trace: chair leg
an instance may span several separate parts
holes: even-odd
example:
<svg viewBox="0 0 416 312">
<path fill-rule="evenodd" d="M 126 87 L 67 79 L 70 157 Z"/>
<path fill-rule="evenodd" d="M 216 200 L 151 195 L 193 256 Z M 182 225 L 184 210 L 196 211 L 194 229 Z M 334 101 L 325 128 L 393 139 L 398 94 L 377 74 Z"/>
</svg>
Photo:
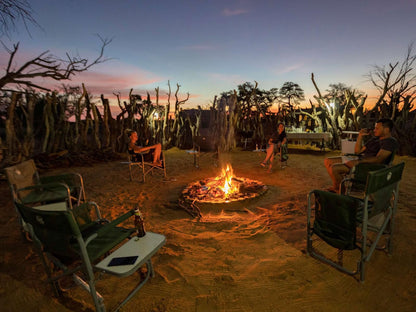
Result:
<svg viewBox="0 0 416 312">
<path fill-rule="evenodd" d="M 138 283 L 137 285 L 127 296 L 117 307 L 114 311 L 117 311 L 129 301 L 143 286 L 150 278 L 154 276 L 154 272 L 151 260 L 150 258 L 146 263 L 147 268 L 147 272 L 145 278 Z"/>
<path fill-rule="evenodd" d="M 76 284 L 80 286 L 85 290 L 89 292 L 92 298 L 97 312 L 105 312 L 105 308 L 104 301 L 103 297 L 96 291 L 95 284 L 95 279 L 89 275 L 94 274 L 86 272 L 89 277 L 88 279 L 88 283 L 86 282 L 76 274 L 73 274 L 73 278 Z"/>
<path fill-rule="evenodd" d="M 145 176 L 146 174 L 145 169 L 145 165 L 143 159 L 142 161 L 142 166 L 141 164 L 142 168 L 142 172 L 143 182 L 145 182 Z"/>
<path fill-rule="evenodd" d="M 129 169 L 130 181 L 132 181 L 132 167 L 131 169 L 132 165 L 130 163 L 129 165 Z"/>
</svg>

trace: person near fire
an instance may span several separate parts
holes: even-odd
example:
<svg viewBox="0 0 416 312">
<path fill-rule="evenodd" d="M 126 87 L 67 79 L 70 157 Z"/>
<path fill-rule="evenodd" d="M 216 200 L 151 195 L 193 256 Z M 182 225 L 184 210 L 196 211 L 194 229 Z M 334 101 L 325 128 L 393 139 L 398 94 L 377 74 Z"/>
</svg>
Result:
<svg viewBox="0 0 416 312">
<path fill-rule="evenodd" d="M 150 150 L 153 156 L 153 165 L 158 166 L 162 166 L 162 163 L 160 158 L 161 156 L 162 147 L 160 143 L 148 146 L 141 146 L 137 145 L 138 137 L 138 135 L 136 131 L 132 130 L 127 130 L 127 134 L 129 138 L 128 149 L 129 154 L 133 155 L 146 152 Z M 139 158 L 135 159 L 138 160 Z"/>
<path fill-rule="evenodd" d="M 367 129 L 360 129 L 358 137 L 353 151 L 359 156 L 349 158 L 347 157 L 329 157 L 324 160 L 324 164 L 330 177 L 332 178 L 333 185 L 327 189 L 328 191 L 338 193 L 341 181 L 350 171 L 354 166 L 360 163 L 376 163 L 383 164 L 399 147 L 398 142 L 391 134 L 394 125 L 391 119 L 384 118 L 377 121 L 375 125 L 374 131 Z M 363 144 L 365 140 L 363 139 L 368 136 L 372 136 Z"/>
<path fill-rule="evenodd" d="M 287 140 L 287 138 L 284 124 L 280 122 L 278 125 L 278 132 L 276 133 L 269 139 L 265 158 L 261 164 L 262 167 L 266 167 L 268 165 L 269 169 L 269 173 L 271 171 L 274 158 L 276 152 L 280 149 L 281 145 L 282 145 L 286 144 Z"/>
</svg>

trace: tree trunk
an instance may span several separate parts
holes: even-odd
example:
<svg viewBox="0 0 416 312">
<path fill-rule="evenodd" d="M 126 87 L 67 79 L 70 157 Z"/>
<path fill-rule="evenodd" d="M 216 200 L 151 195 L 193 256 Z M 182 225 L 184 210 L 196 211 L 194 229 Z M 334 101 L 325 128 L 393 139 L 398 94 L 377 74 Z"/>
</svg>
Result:
<svg viewBox="0 0 416 312">
<path fill-rule="evenodd" d="M 14 124 L 15 115 L 15 111 L 20 94 L 13 91 L 11 97 L 10 104 L 8 110 L 7 118 L 5 122 L 6 138 L 6 156 L 3 162 L 7 164 L 17 162 L 21 159 L 21 144 L 17 139 Z"/>
</svg>

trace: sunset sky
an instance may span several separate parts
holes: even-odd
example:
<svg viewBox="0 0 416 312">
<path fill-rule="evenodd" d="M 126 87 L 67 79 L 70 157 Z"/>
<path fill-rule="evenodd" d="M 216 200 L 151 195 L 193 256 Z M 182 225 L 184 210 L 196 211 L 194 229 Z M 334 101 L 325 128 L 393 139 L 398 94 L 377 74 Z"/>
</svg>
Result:
<svg viewBox="0 0 416 312">
<path fill-rule="evenodd" d="M 113 59 L 96 66 L 89 71 L 72 79 L 71 86 L 84 82 L 90 92 L 98 97 L 102 93 L 108 96 L 119 92 L 125 97 L 132 87 L 135 93 L 145 96 L 147 91 L 153 94 L 155 87 L 159 87 L 162 97 L 167 93 L 167 82 L 171 83 L 173 94 L 176 90 L 176 84 L 180 84 L 181 99 L 190 92 L 190 99 L 184 108 L 210 105 L 215 95 L 237 88 L 240 83 L 257 81 L 260 89 L 280 88 L 286 80 L 298 83 L 304 90 L 308 102 L 316 93 L 310 77 L 312 72 L 322 92 L 332 83 L 342 83 L 364 91 L 371 97 L 377 94 L 364 76 L 376 65 L 384 66 L 403 59 L 411 42 L 416 41 L 416 0 L 351 0 L 347 1 L 325 0 L 293 0 L 289 1 L 243 0 L 118 0 L 30 0 L 34 17 L 42 29 L 29 24 L 29 35 L 23 26 L 8 39 L 3 37 L 1 41 L 9 47 L 14 43 L 20 42 L 18 61 L 22 62 L 25 58 L 34 57 L 47 50 L 60 57 L 65 57 L 65 53 L 78 54 L 93 59 L 99 51 L 101 43 L 96 33 L 105 38 L 112 38 L 112 42 L 105 51 L 105 56 Z M 0 54 L 1 73 L 9 57 L 3 48 Z M 61 84 L 53 82 L 56 89 Z"/>
</svg>

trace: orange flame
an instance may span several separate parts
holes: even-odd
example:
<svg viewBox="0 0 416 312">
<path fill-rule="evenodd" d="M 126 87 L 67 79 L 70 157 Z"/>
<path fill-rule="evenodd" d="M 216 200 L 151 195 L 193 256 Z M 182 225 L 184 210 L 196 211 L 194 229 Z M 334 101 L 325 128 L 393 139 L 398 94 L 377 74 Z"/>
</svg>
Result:
<svg viewBox="0 0 416 312">
<path fill-rule="evenodd" d="M 224 179 L 224 186 L 222 187 L 221 188 L 225 195 L 229 195 L 234 193 L 239 192 L 239 190 L 238 185 L 232 182 L 233 177 L 233 173 L 232 168 L 230 165 L 227 165 L 226 169 L 222 169 L 222 177 L 220 177 Z"/>
</svg>

